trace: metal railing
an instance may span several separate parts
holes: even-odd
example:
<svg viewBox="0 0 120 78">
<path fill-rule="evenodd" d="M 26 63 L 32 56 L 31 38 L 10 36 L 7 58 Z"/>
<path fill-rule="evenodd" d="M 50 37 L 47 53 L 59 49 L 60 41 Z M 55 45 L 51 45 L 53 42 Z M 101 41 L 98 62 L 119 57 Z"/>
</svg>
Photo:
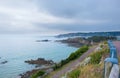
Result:
<svg viewBox="0 0 120 78">
<path fill-rule="evenodd" d="M 118 61 L 117 52 L 116 48 L 111 40 L 109 40 L 108 43 L 110 51 L 110 56 L 109 57 L 105 59 L 104 64 L 104 78 L 119 78 L 119 68 Z"/>
</svg>

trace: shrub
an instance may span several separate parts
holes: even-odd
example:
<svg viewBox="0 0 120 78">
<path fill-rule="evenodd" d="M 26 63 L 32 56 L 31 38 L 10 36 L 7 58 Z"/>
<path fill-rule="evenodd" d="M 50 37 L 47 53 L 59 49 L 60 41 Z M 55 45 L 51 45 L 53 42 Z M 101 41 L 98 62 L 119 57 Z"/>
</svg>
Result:
<svg viewBox="0 0 120 78">
<path fill-rule="evenodd" d="M 71 53 L 69 57 L 66 59 L 70 60 L 73 60 L 78 56 L 77 53 Z"/>
<path fill-rule="evenodd" d="M 111 35 L 111 37 L 105 36 L 91 36 L 93 37 L 89 37 L 87 40 L 89 41 L 98 42 L 109 40 L 116 40 L 117 38 L 116 37 L 112 37 Z"/>
<path fill-rule="evenodd" d="M 79 57 L 88 50 L 88 46 L 84 46 L 78 49 L 78 50 L 73 53 L 71 53 L 69 57 L 66 59 L 70 60 L 70 61 L 75 59 Z"/>
<path fill-rule="evenodd" d="M 79 78 L 80 72 L 80 70 L 74 70 L 72 71 L 68 74 L 68 77 L 70 78 Z"/>
<path fill-rule="evenodd" d="M 98 64 L 100 61 L 102 56 L 102 52 L 97 52 L 95 53 L 90 56 L 91 58 L 90 63 L 93 64 Z"/>
<path fill-rule="evenodd" d="M 100 47 L 103 48 L 103 45 L 101 43 Z"/>
<path fill-rule="evenodd" d="M 66 58 L 66 60 L 61 60 L 60 64 L 61 62 L 61 66 L 62 66 L 68 63 L 69 62 Z"/>
<path fill-rule="evenodd" d="M 41 70 L 31 76 L 31 78 L 36 78 L 40 76 L 42 76 L 46 73 L 45 72 Z"/>
<path fill-rule="evenodd" d="M 53 69 L 54 70 L 55 70 L 61 67 L 60 63 L 56 64 L 52 67 Z"/>
<path fill-rule="evenodd" d="M 107 44 L 109 42 L 105 41 L 104 40 L 104 44 Z"/>
</svg>

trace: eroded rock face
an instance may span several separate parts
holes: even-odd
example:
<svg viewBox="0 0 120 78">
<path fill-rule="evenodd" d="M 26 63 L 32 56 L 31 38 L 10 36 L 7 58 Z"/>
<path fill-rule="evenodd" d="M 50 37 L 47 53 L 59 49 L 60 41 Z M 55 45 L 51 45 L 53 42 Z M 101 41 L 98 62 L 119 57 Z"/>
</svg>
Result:
<svg viewBox="0 0 120 78">
<path fill-rule="evenodd" d="M 43 58 L 39 58 L 36 60 L 31 60 L 33 59 L 25 61 L 25 63 L 33 64 L 40 65 L 51 65 L 55 63 L 51 60 L 46 60 Z"/>
</svg>

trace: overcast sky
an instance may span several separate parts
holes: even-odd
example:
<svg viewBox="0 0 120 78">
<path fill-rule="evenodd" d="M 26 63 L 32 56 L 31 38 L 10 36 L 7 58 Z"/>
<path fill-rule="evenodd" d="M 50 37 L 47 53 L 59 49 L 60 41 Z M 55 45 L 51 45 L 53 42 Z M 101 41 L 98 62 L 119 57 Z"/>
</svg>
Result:
<svg viewBox="0 0 120 78">
<path fill-rule="evenodd" d="M 120 0 L 0 0 L 0 34 L 33 34 L 37 33 L 42 34 L 54 34 L 72 32 L 79 32 L 98 31 L 119 31 L 120 29 Z"/>
</svg>

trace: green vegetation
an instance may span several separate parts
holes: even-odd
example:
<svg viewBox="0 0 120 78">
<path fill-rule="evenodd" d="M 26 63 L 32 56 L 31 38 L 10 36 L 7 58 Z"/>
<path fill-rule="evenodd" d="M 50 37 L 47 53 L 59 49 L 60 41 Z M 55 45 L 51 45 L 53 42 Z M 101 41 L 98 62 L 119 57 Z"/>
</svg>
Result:
<svg viewBox="0 0 120 78">
<path fill-rule="evenodd" d="M 104 55 L 108 53 L 109 53 L 109 51 L 108 47 L 104 46 L 104 45 L 100 45 L 100 48 L 102 46 L 102 50 L 100 51 L 95 52 L 90 55 L 91 58 L 90 63 L 93 64 L 99 64 L 101 60 L 101 59 L 103 56 Z"/>
<path fill-rule="evenodd" d="M 118 38 L 114 37 L 110 36 L 111 37 L 105 36 L 94 36 L 90 37 L 86 40 L 96 42 L 106 41 L 110 39 L 111 40 L 116 40 Z"/>
<path fill-rule="evenodd" d="M 70 61 L 75 59 L 79 57 L 88 50 L 88 46 L 84 46 L 80 48 L 69 56 L 67 59 L 67 60 L 71 60 Z"/>
<path fill-rule="evenodd" d="M 74 70 L 70 72 L 68 76 L 70 77 L 68 78 L 78 78 L 80 74 L 80 70 L 76 69 L 78 70 Z"/>
<path fill-rule="evenodd" d="M 84 46 L 80 48 L 76 51 L 70 54 L 70 56 L 66 59 L 61 61 L 60 63 L 56 64 L 55 65 L 53 68 L 55 70 L 61 67 L 69 62 L 78 58 L 79 57 L 89 49 L 88 46 Z"/>
<path fill-rule="evenodd" d="M 45 72 L 41 70 L 31 76 L 31 78 L 36 78 L 40 76 L 42 76 L 46 73 Z"/>
<path fill-rule="evenodd" d="M 100 45 L 100 48 L 103 48 L 103 45 Z"/>
<path fill-rule="evenodd" d="M 104 67 L 103 63 L 99 65 L 89 64 L 85 66 L 80 67 L 82 66 L 80 66 L 75 69 L 69 73 L 67 74 L 67 78 L 103 78 L 103 65 Z M 79 75 L 74 73 L 74 71 L 79 71 Z"/>
<path fill-rule="evenodd" d="M 93 64 L 99 64 L 100 60 L 101 62 L 101 56 L 102 58 L 103 51 L 99 51 L 101 52 L 95 52 L 94 54 L 90 55 L 91 58 L 90 63 Z"/>
<path fill-rule="evenodd" d="M 104 44 L 108 44 L 108 42 L 106 41 L 104 41 Z"/>
<path fill-rule="evenodd" d="M 104 60 L 107 56 L 108 54 L 109 56 L 109 49 L 107 45 L 106 44 L 102 44 L 102 50 L 99 50 L 92 53 L 89 57 L 91 57 L 90 61 L 87 65 L 81 66 L 79 66 L 72 71 L 67 74 L 67 78 L 102 78 L 103 76 L 104 61 Z M 101 45 L 100 46 L 101 48 Z"/>
</svg>

